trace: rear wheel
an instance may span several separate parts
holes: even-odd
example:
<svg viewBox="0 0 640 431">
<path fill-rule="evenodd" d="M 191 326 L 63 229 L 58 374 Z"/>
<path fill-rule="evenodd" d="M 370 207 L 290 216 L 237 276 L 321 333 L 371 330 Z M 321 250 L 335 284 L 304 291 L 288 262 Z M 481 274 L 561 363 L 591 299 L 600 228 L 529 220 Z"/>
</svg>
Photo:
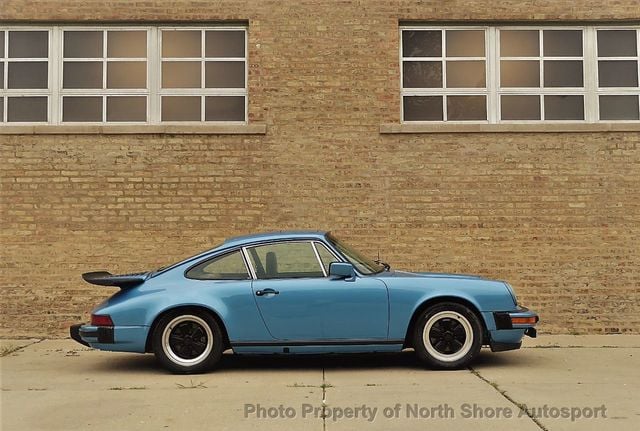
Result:
<svg viewBox="0 0 640 431">
<path fill-rule="evenodd" d="M 176 311 L 163 316 L 156 326 L 153 336 L 153 350 L 156 357 L 161 364 L 170 371 L 183 374 L 204 372 L 214 367 L 220 359 L 223 349 L 223 337 L 219 325 L 209 314 L 196 309 L 195 311 Z"/>
<path fill-rule="evenodd" d="M 466 306 L 455 303 L 441 303 L 428 308 L 421 314 L 415 327 L 414 338 L 414 348 L 419 358 L 428 365 L 436 368 L 455 369 L 467 366 L 478 354 L 482 345 L 482 325 L 476 314 Z"/>
</svg>

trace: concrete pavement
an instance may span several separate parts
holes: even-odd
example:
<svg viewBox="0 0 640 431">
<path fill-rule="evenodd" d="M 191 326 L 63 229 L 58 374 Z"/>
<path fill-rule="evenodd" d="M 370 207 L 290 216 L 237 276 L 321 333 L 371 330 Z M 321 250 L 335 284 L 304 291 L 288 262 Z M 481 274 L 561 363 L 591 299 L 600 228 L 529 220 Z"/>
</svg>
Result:
<svg viewBox="0 0 640 431">
<path fill-rule="evenodd" d="M 523 350 L 496 354 L 484 350 L 471 369 L 445 372 L 423 369 L 412 353 L 321 357 L 242 357 L 225 355 L 218 370 L 203 375 L 187 376 L 170 375 L 157 366 L 152 355 L 101 352 L 85 348 L 71 340 L 0 340 L 0 350 L 2 430 L 142 430 L 175 429 L 179 430 L 298 429 L 320 430 L 393 429 L 556 430 L 635 430 L 640 419 L 640 366 L 640 336 L 542 336 L 536 340 L 528 339 Z"/>
</svg>

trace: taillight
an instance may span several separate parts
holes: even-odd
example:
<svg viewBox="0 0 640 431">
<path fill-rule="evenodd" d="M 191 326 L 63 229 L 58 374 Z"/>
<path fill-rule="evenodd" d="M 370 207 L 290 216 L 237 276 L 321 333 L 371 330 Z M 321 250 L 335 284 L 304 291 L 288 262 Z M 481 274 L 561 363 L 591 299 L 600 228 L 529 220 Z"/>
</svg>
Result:
<svg viewBox="0 0 640 431">
<path fill-rule="evenodd" d="M 92 313 L 91 318 L 91 325 L 94 326 L 114 326 L 111 317 L 108 315 L 93 315 Z"/>
</svg>

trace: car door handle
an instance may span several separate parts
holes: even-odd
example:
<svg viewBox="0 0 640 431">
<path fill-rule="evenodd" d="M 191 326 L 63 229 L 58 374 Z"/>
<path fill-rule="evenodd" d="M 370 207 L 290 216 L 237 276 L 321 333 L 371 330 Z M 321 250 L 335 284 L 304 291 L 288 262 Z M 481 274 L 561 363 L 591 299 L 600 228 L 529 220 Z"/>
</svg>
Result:
<svg viewBox="0 0 640 431">
<path fill-rule="evenodd" d="M 256 296 L 261 296 L 269 294 L 273 294 L 276 295 L 280 292 L 273 289 L 269 288 L 268 289 L 260 290 L 258 290 L 255 292 Z"/>
</svg>

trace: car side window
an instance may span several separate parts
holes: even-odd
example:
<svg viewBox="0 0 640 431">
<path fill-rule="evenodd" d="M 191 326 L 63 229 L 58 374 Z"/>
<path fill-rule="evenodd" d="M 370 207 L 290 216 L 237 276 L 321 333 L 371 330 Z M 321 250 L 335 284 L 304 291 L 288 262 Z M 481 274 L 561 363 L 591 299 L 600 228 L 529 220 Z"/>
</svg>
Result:
<svg viewBox="0 0 640 431">
<path fill-rule="evenodd" d="M 251 262 L 256 271 L 256 276 L 260 279 L 293 278 L 324 277 L 324 274 L 314 250 L 311 242 L 284 242 L 254 247 L 248 250 Z"/>
<path fill-rule="evenodd" d="M 204 262 L 190 269 L 186 275 L 189 278 L 201 280 L 245 280 L 250 278 L 246 265 L 240 251 L 236 251 Z"/>
<path fill-rule="evenodd" d="M 332 262 L 340 262 L 327 248 L 324 244 L 318 242 L 314 242 L 315 246 L 322 263 L 327 274 L 329 273 L 329 267 Z"/>
</svg>

